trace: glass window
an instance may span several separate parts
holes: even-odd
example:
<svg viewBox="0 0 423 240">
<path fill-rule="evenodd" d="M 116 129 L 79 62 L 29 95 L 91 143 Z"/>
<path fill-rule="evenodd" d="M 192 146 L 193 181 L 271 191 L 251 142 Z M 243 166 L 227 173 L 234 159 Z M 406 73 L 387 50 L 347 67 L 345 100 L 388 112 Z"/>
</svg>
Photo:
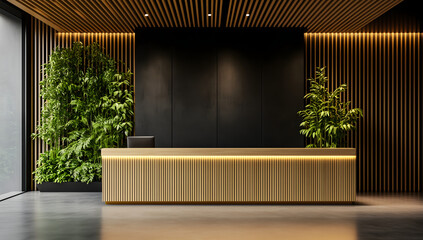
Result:
<svg viewBox="0 0 423 240">
<path fill-rule="evenodd" d="M 22 20 L 5 12 L 0 10 L 0 196 L 12 192 L 22 190 L 22 62 Z"/>
</svg>

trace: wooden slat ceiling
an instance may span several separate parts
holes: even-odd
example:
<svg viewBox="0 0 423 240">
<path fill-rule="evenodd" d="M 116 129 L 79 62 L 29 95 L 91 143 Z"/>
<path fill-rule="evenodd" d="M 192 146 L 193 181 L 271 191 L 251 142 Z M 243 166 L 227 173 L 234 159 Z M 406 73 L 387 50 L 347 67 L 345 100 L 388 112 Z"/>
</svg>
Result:
<svg viewBox="0 0 423 240">
<path fill-rule="evenodd" d="M 306 28 L 308 32 L 356 32 L 404 0 L 8 0 L 13 4 L 61 32 L 133 32 L 138 27 L 273 27 L 297 27 Z"/>
</svg>

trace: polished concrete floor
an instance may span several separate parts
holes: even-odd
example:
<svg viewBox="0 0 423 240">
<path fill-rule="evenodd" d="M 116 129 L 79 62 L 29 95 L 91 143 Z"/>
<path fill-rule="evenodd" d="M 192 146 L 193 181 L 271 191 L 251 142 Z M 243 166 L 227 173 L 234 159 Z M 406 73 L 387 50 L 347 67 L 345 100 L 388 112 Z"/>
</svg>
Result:
<svg viewBox="0 0 423 240">
<path fill-rule="evenodd" d="M 354 205 L 107 205 L 101 203 L 101 193 L 50 193 L 28 192 L 0 202 L 0 240 L 27 239 L 156 239 L 258 239 L 262 240 L 273 239 L 311 239 L 315 240 L 348 239 L 408 239 L 423 240 L 423 195 L 363 195 L 358 197 L 358 204 Z"/>
</svg>

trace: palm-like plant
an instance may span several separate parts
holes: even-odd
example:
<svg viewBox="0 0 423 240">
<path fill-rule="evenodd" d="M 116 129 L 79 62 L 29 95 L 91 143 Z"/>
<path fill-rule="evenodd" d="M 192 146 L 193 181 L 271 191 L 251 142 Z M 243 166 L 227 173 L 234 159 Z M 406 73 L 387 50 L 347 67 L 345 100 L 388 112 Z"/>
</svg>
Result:
<svg viewBox="0 0 423 240">
<path fill-rule="evenodd" d="M 341 94 L 347 90 L 347 84 L 342 84 L 332 92 L 330 92 L 327 86 L 328 79 L 325 73 L 325 67 L 321 68 L 317 68 L 315 79 L 308 79 L 310 82 L 310 91 L 304 97 L 308 102 L 304 110 L 299 111 L 298 113 L 303 119 L 300 125 L 301 128 L 300 133 L 313 141 L 307 147 L 329 148 L 328 147 L 334 148 L 340 146 L 344 146 L 343 140 L 348 131 L 354 130 L 356 127 L 358 119 L 363 116 L 362 110 L 359 108 L 350 108 L 351 102 L 342 102 L 341 97 L 340 99 Z"/>
</svg>

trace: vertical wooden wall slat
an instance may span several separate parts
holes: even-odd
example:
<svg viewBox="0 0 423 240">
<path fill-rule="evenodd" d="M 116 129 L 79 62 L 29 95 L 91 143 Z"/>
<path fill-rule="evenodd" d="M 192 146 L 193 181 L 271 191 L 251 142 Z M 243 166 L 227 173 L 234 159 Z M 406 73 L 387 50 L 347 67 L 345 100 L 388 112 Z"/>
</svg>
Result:
<svg viewBox="0 0 423 240">
<path fill-rule="evenodd" d="M 421 158 L 420 153 L 421 133 L 420 124 L 421 120 L 420 99 L 421 89 L 420 82 L 422 81 L 420 72 L 421 64 L 420 42 L 422 37 L 422 33 L 305 33 L 305 40 L 307 52 L 305 62 L 306 78 L 315 77 L 314 72 L 316 68 L 326 66 L 331 90 L 343 83 L 347 83 L 349 88 L 346 94 L 346 100 L 352 100 L 352 106 L 362 108 L 364 112 L 364 118 L 360 120 L 358 129 L 347 138 L 348 147 L 357 147 L 357 191 L 362 192 L 414 192 L 421 191 Z"/>
</svg>

